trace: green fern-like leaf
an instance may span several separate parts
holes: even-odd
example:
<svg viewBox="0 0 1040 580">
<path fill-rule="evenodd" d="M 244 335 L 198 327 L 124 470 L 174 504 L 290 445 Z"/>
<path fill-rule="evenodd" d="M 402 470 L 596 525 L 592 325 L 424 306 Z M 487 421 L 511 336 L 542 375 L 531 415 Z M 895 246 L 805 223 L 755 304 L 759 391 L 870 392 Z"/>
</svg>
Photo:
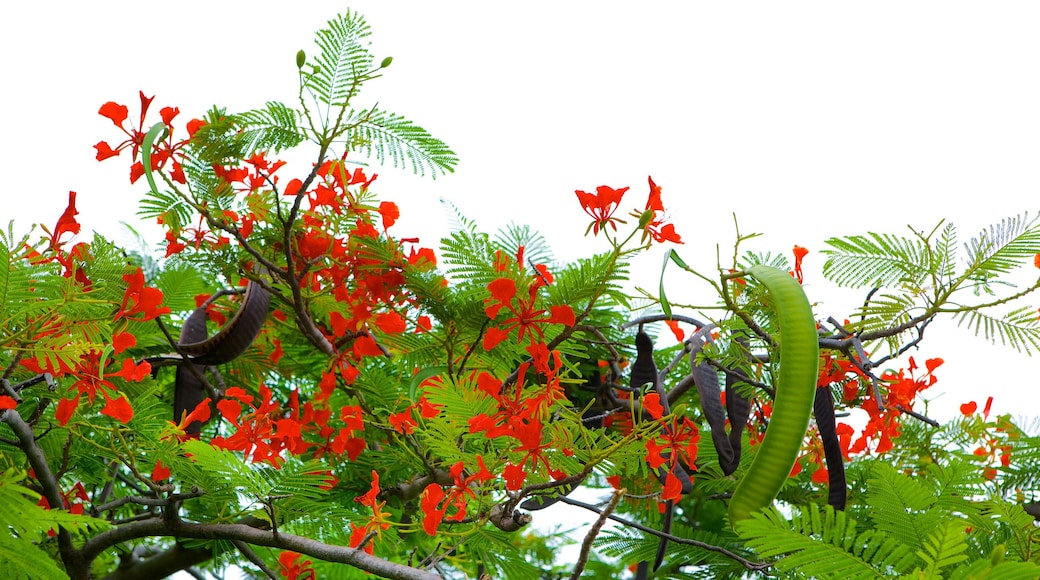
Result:
<svg viewBox="0 0 1040 580">
<path fill-rule="evenodd" d="M 972 276 L 991 276 L 1008 273 L 1040 252 L 1040 221 L 1036 218 L 1030 219 L 1028 213 L 1003 220 L 985 230 L 965 244 L 969 263 L 968 274 Z"/>
<path fill-rule="evenodd" d="M 959 326 L 966 326 L 974 331 L 976 335 L 982 335 L 985 339 L 995 343 L 999 340 L 1001 344 L 1010 346 L 1016 350 L 1031 353 L 1034 348 L 1040 350 L 1040 322 L 1036 315 L 1036 310 L 1031 306 L 1023 306 L 1001 317 L 996 316 L 976 310 L 967 310 L 955 316 Z"/>
<path fill-rule="evenodd" d="M 939 510 L 931 509 L 937 502 L 933 492 L 918 481 L 897 472 L 889 465 L 877 461 L 872 467 L 871 476 L 867 484 L 870 514 L 876 528 L 889 534 L 905 545 L 915 550 L 923 548 L 933 530 L 940 525 L 943 513 Z"/>
<path fill-rule="evenodd" d="M 511 224 L 497 233 L 494 239 L 495 246 L 506 252 L 516 253 L 519 247 L 523 247 L 526 264 L 550 264 L 553 260 L 553 254 L 544 237 L 527 225 Z"/>
<path fill-rule="evenodd" d="M 349 122 L 349 128 L 345 136 L 351 150 L 356 150 L 383 163 L 389 158 L 395 168 L 399 167 L 404 168 L 409 167 L 416 173 L 424 176 L 429 169 L 433 178 L 440 174 L 453 172 L 458 160 L 456 154 L 443 142 L 435 138 L 426 130 L 401 116 L 396 114 L 374 109 L 354 112 Z"/>
<path fill-rule="evenodd" d="M 806 577 L 827 578 L 885 578 L 889 570 L 900 572 L 912 564 L 912 554 L 909 548 L 880 530 L 857 531 L 856 523 L 844 513 L 827 506 L 823 512 L 813 503 L 795 511 L 793 520 L 788 522 L 774 510 L 755 515 L 738 526 L 738 532 L 761 558 L 778 558 L 774 564 L 777 569 L 786 572 L 795 572 Z"/>
<path fill-rule="evenodd" d="M 953 521 L 940 526 L 928 538 L 924 544 L 923 549 L 917 551 L 917 555 L 926 562 L 926 566 L 922 571 L 924 578 L 938 578 L 942 569 L 966 560 L 968 556 L 964 553 L 968 547 L 964 531 L 963 522 Z"/>
<path fill-rule="evenodd" d="M 151 220 L 156 219 L 171 228 L 182 228 L 188 224 L 195 210 L 187 202 L 173 192 L 148 191 L 140 202 L 138 216 Z"/>
<path fill-rule="evenodd" d="M 932 257 L 931 270 L 944 279 L 951 279 L 954 275 L 956 264 L 956 254 L 957 234 L 956 229 L 952 223 L 948 223 L 943 229 L 936 241 L 936 245 Z"/>
<path fill-rule="evenodd" d="M 298 125 L 300 115 L 298 111 L 279 102 L 269 101 L 264 109 L 258 109 L 239 114 L 234 116 L 234 122 L 242 127 L 238 137 L 241 141 L 243 150 L 248 152 L 263 151 L 276 152 L 296 146 L 304 140 L 306 135 Z"/>
<path fill-rule="evenodd" d="M 903 283 L 918 287 L 928 274 L 930 263 L 927 246 L 922 241 L 886 234 L 869 233 L 845 238 L 831 238 L 825 242 L 833 249 L 822 250 L 828 256 L 823 267 L 824 276 L 841 286 L 852 287 L 891 286 Z"/>
<path fill-rule="evenodd" d="M 1036 529 L 1033 517 L 1025 511 L 1021 505 L 1015 504 L 997 499 L 993 499 L 985 503 L 986 515 L 992 518 L 1003 531 L 997 534 L 1008 547 L 1011 553 L 1018 559 L 1025 561 L 1031 560 L 1035 563 L 1040 563 L 1040 554 L 1036 551 L 1034 538 Z"/>
<path fill-rule="evenodd" d="M 363 75 L 371 70 L 373 58 L 368 49 L 370 43 L 364 40 L 371 35 L 370 27 L 361 15 L 349 11 L 328 22 L 328 27 L 318 30 L 315 41 L 321 52 L 316 56 L 313 72 L 305 76 L 305 84 L 322 103 L 329 104 L 344 104 L 355 93 Z"/>
<path fill-rule="evenodd" d="M 0 569 L 3 569 L 5 578 L 12 580 L 66 580 L 70 577 L 50 558 L 48 554 L 30 542 L 17 539 L 4 535 L 0 535 Z"/>
</svg>

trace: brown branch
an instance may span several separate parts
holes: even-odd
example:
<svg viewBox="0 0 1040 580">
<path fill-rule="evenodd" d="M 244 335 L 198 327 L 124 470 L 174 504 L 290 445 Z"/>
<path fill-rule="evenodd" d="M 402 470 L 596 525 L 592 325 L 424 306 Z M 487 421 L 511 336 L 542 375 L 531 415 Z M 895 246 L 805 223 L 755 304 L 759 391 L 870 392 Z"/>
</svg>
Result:
<svg viewBox="0 0 1040 580">
<path fill-rule="evenodd" d="M 187 523 L 176 519 L 152 518 L 147 520 L 130 523 L 101 533 L 84 543 L 80 551 L 83 561 L 88 563 L 112 546 L 127 541 L 144 537 L 168 537 L 236 541 L 284 550 L 294 551 L 327 561 L 347 564 L 382 577 L 403 580 L 438 580 L 437 576 L 424 571 L 388 561 L 368 554 L 362 550 L 326 544 L 312 539 L 282 532 L 275 534 L 271 531 L 240 523 L 216 524 Z M 79 574 L 72 576 L 74 580 L 89 578 L 89 565 L 71 571 Z"/>
<path fill-rule="evenodd" d="M 626 490 L 621 489 L 615 491 L 607 505 L 600 513 L 597 519 L 590 528 L 583 541 L 580 549 L 579 556 L 571 575 L 571 580 L 579 580 L 582 572 L 587 564 L 593 541 L 622 498 L 624 497 Z"/>
<path fill-rule="evenodd" d="M 8 424 L 18 440 L 18 445 L 25 455 L 42 489 L 43 495 L 52 509 L 59 510 L 64 510 L 64 501 L 58 481 L 51 469 L 44 452 L 37 444 L 32 429 L 22 418 L 16 409 L 0 410 L 0 422 Z M 60 526 L 57 533 L 59 554 L 67 570 L 80 566 L 82 562 L 72 543 L 71 534 L 64 528 Z"/>
</svg>

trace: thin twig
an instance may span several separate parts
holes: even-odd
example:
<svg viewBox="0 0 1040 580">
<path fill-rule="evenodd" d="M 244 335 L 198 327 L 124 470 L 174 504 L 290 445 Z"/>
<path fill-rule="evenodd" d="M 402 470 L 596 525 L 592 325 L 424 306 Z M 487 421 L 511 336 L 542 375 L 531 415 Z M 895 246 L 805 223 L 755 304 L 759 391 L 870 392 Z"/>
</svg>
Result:
<svg viewBox="0 0 1040 580">
<path fill-rule="evenodd" d="M 938 422 L 903 406 L 898 404 L 894 407 L 902 412 L 928 424 L 936 428 L 940 428 L 941 426 Z"/>
<path fill-rule="evenodd" d="M 768 569 L 771 565 L 764 562 L 753 562 L 725 548 L 696 540 L 684 538 L 665 533 L 610 513 L 606 518 L 622 524 L 661 538 L 665 538 L 672 542 L 697 547 L 724 555 L 736 561 L 751 571 L 760 571 Z M 573 499 L 562 497 L 559 501 L 586 509 L 595 513 L 601 513 L 600 509 L 592 505 Z"/>
<path fill-rule="evenodd" d="M 607 520 L 613 512 L 624 495 L 626 491 L 625 489 L 619 489 L 614 492 L 608 504 L 600 511 L 599 516 L 596 521 L 592 524 L 582 543 L 578 558 L 570 578 L 573 580 L 579 580 L 582 572 L 587 564 L 593 541 L 600 531 Z"/>
<path fill-rule="evenodd" d="M 231 542 L 239 551 L 244 556 L 272 580 L 276 580 L 279 576 L 272 570 L 266 564 L 246 543 L 240 540 L 231 540 Z"/>
</svg>

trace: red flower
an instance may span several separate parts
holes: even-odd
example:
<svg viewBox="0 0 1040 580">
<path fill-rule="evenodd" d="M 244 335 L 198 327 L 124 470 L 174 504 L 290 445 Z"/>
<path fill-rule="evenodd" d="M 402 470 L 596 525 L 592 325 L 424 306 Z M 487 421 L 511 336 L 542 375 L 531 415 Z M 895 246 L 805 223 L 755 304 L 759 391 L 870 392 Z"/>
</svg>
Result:
<svg viewBox="0 0 1040 580">
<path fill-rule="evenodd" d="M 597 187 L 595 195 L 579 190 L 575 192 L 582 207 L 588 215 L 592 217 L 594 221 L 590 224 L 586 231 L 586 236 L 590 228 L 596 236 L 599 230 L 609 225 L 616 231 L 616 222 L 625 223 L 624 221 L 612 216 L 617 209 L 624 194 L 630 188 L 626 187 L 616 190 L 605 185 Z"/>
<path fill-rule="evenodd" d="M 389 528 L 390 524 L 389 518 L 391 514 L 382 510 L 386 503 L 376 501 L 380 492 L 378 473 L 372 470 L 372 481 L 370 490 L 366 493 L 356 497 L 355 501 L 372 509 L 373 515 L 363 526 L 358 526 L 352 522 L 352 531 L 350 539 L 350 547 L 358 548 L 363 540 L 373 533 L 377 536 L 381 536 L 382 530 Z M 369 554 L 373 553 L 373 544 L 368 542 L 363 549 Z"/>
<path fill-rule="evenodd" d="M 121 395 L 119 398 L 109 398 L 107 394 L 103 391 L 106 401 L 106 405 L 101 411 L 102 414 L 109 416 L 124 424 L 128 422 L 133 416 L 133 410 L 126 397 Z"/>
<path fill-rule="evenodd" d="M 146 287 L 142 270 L 138 267 L 135 272 L 122 276 L 128 284 L 120 309 L 113 318 L 117 320 L 124 316 L 128 319 L 139 321 L 147 321 L 171 312 L 168 307 L 159 307 L 163 299 L 163 293 L 156 288 Z M 141 314 L 141 318 L 130 318 L 136 314 Z"/>
<path fill-rule="evenodd" d="M 400 216 L 400 211 L 395 203 L 387 201 L 380 202 L 379 213 L 381 214 L 384 231 L 385 230 L 392 226 Z"/>
<path fill-rule="evenodd" d="M 114 148 L 105 141 L 100 141 L 94 146 L 97 152 L 96 158 L 99 162 L 117 156 L 124 150 L 130 147 L 132 156 L 131 183 L 136 182 L 144 173 L 144 166 L 137 160 L 147 132 L 144 125 L 148 110 L 154 98 L 145 96 L 142 92 L 138 92 L 141 104 L 139 121 L 136 126 L 124 127 L 128 117 L 128 107 L 110 101 L 100 106 L 99 114 L 111 120 L 128 137 Z M 177 107 L 165 107 L 159 112 L 163 123 L 168 129 L 166 139 L 155 144 L 155 150 L 152 156 L 152 169 L 160 169 L 180 149 L 187 144 L 187 140 L 173 142 L 172 120 L 180 113 Z M 178 162 L 174 161 L 171 176 L 176 181 L 183 184 L 187 181 Z M 196 119 L 188 123 L 189 139 L 204 123 Z"/>
<path fill-rule="evenodd" d="M 664 322 L 673 333 L 677 341 L 682 342 L 684 339 L 684 331 L 680 327 L 678 321 L 673 320 L 669 320 Z"/>
<path fill-rule="evenodd" d="M 316 577 L 312 562 L 308 560 L 299 561 L 301 554 L 289 551 L 285 551 L 280 554 L 278 559 L 281 573 L 287 580 L 312 580 Z"/>
<path fill-rule="evenodd" d="M 69 201 L 67 207 L 56 223 L 51 236 L 51 248 L 55 250 L 60 246 L 60 238 L 66 232 L 74 234 L 78 234 L 81 228 L 80 224 L 76 221 L 75 216 L 79 213 L 76 208 L 76 192 L 70 190 L 69 195 Z"/>
<path fill-rule="evenodd" d="M 679 244 L 683 243 L 673 224 L 664 224 L 664 215 L 657 216 L 664 213 L 663 204 L 661 200 L 661 187 L 655 184 L 652 177 L 648 177 L 650 192 L 645 209 L 640 219 L 640 224 L 644 227 L 643 242 L 649 237 L 655 241 L 661 243 L 668 241 Z"/>
<path fill-rule="evenodd" d="M 211 399 L 208 397 L 196 405 L 194 409 L 189 412 L 184 412 L 183 416 L 175 426 L 178 440 L 183 440 L 187 439 L 185 433 L 189 425 L 195 422 L 204 423 L 208 421 L 211 415 Z"/>
<path fill-rule="evenodd" d="M 114 354 L 120 354 L 128 348 L 130 348 L 136 345 L 136 337 L 132 334 L 128 332 L 121 332 L 112 335 L 112 345 L 114 350 Z"/>
<path fill-rule="evenodd" d="M 446 509 L 439 509 L 440 502 L 445 496 L 444 492 L 440 485 L 435 483 L 431 483 L 422 491 L 420 503 L 421 510 L 424 515 L 423 523 L 424 531 L 431 536 L 435 536 L 440 523 L 443 519 Z"/>
<path fill-rule="evenodd" d="M 803 282 L 802 262 L 804 257 L 810 252 L 805 248 L 795 245 L 793 251 L 795 259 L 794 272 L 795 276 L 799 283 Z"/>
<path fill-rule="evenodd" d="M 518 343 L 528 335 L 532 344 L 539 339 L 545 339 L 541 326 L 549 324 L 562 324 L 573 327 L 576 319 L 572 308 L 568 305 L 551 306 L 549 311 L 535 308 L 536 295 L 538 284 L 530 284 L 527 300 L 517 297 L 516 282 L 509 278 L 498 278 L 487 285 L 492 297 L 485 300 L 485 312 L 489 318 L 495 318 L 503 307 L 510 311 L 513 316 L 505 320 L 500 327 L 490 327 L 485 334 L 483 345 L 485 350 L 491 350 L 507 337 L 513 329 L 518 329 Z"/>
<path fill-rule="evenodd" d="M 162 464 L 161 460 L 157 460 L 157 461 L 152 473 L 151 478 L 153 481 L 158 482 L 168 479 L 171 475 L 171 471 L 167 467 Z"/>
</svg>

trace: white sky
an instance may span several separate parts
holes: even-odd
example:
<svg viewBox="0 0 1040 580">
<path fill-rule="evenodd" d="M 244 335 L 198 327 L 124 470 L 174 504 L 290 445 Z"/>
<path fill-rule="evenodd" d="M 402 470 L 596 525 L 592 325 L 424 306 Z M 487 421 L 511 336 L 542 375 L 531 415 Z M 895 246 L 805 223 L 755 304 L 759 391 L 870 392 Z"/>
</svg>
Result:
<svg viewBox="0 0 1040 580">
<path fill-rule="evenodd" d="M 312 32 L 348 6 L 364 14 L 373 28 L 374 53 L 395 57 L 385 77 L 369 85 L 356 102 L 400 112 L 450 144 L 462 159 L 457 172 L 434 181 L 383 168 L 375 191 L 404 210 L 396 235 L 420 235 L 430 246 L 449 229 L 440 197 L 450 200 L 490 232 L 513 221 L 541 229 L 562 260 L 603 248 L 602 240 L 582 239 L 587 221 L 572 192 L 603 184 L 632 187 L 627 202 L 643 207 L 647 174 L 664 187 L 664 202 L 686 243 L 679 248 L 687 262 L 709 273 L 715 268 L 715 245 L 730 253 L 735 211 L 743 231 L 767 234 L 746 248 L 787 252 L 795 243 L 809 248 L 806 287 L 822 318 L 842 318 L 863 296 L 836 294 L 820 273 L 824 238 L 869 231 L 904 233 L 907 224 L 928 231 L 943 217 L 958 225 L 962 242 L 999 219 L 1038 208 L 1040 135 L 1040 6 L 1034 3 L 896 2 L 675 3 L 591 2 L 259 2 L 19 2 L 6 8 L 0 26 L 3 127 L 0 162 L 5 187 L 0 223 L 16 220 L 16 233 L 39 220 L 51 226 L 65 207 L 69 189 L 79 192 L 79 219 L 84 226 L 121 240 L 119 221 L 133 222 L 143 183 L 130 187 L 123 159 L 96 163 L 92 145 L 103 138 L 117 144 L 120 135 L 96 109 L 112 99 L 137 112 L 137 90 L 158 95 L 152 107 L 180 106 L 182 123 L 216 103 L 236 112 L 262 106 L 267 99 L 294 103 L 296 85 L 295 52 L 302 47 L 313 56 Z M 995 395 L 994 411 L 1037 415 L 1039 360 L 988 344 L 947 322 L 931 326 L 918 359 L 943 356 L 934 415 L 949 419 L 961 402 Z M 705 303 L 707 288 L 673 271 L 673 300 Z M 639 283 L 655 288 L 660 253 L 641 262 L 635 271 Z"/>
</svg>

